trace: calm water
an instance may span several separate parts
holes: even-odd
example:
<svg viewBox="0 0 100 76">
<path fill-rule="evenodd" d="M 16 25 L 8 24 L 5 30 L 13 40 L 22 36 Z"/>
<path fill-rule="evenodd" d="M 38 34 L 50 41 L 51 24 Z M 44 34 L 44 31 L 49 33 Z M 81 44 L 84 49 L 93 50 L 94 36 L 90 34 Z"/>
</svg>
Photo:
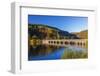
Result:
<svg viewBox="0 0 100 76">
<path fill-rule="evenodd" d="M 29 47 L 28 56 L 28 60 L 51 60 L 60 59 L 64 59 L 61 57 L 65 54 L 64 53 L 71 50 L 72 51 L 80 52 L 81 51 L 86 51 L 87 49 L 82 47 L 72 46 L 71 45 L 64 47 L 60 46 L 48 45 L 37 45 L 35 46 L 31 46 Z"/>
</svg>

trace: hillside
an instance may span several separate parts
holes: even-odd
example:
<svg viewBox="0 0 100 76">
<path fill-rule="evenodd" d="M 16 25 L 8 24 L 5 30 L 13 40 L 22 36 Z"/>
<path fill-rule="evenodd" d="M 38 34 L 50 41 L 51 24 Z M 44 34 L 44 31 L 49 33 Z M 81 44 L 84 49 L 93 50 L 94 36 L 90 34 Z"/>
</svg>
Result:
<svg viewBox="0 0 100 76">
<path fill-rule="evenodd" d="M 78 37 L 82 39 L 88 39 L 88 30 L 83 30 L 83 31 L 72 33 L 73 34 L 74 34 Z"/>
<path fill-rule="evenodd" d="M 39 24 L 28 24 L 28 34 L 30 38 L 43 39 L 79 39 L 79 37 L 77 37 L 77 35 L 67 32 L 69 31 L 64 31 L 55 27 L 47 26 L 49 25 Z"/>
</svg>

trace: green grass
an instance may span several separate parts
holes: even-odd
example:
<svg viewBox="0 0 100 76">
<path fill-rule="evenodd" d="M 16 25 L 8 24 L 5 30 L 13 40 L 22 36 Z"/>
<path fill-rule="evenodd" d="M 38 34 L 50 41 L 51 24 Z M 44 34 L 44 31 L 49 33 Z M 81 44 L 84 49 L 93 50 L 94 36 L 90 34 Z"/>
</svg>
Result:
<svg viewBox="0 0 100 76">
<path fill-rule="evenodd" d="M 85 51 L 77 51 L 67 50 L 66 52 L 65 50 L 61 58 L 64 59 L 75 59 L 84 58 L 88 58 L 88 52 L 84 50 Z"/>
<path fill-rule="evenodd" d="M 86 43 L 86 48 L 88 48 L 88 40 Z"/>
</svg>

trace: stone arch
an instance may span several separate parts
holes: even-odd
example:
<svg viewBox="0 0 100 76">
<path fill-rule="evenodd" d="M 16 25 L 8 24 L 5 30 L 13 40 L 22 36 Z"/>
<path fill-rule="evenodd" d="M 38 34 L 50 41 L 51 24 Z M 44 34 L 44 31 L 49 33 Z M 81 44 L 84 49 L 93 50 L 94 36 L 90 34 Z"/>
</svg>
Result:
<svg viewBox="0 0 100 76">
<path fill-rule="evenodd" d="M 65 44 L 69 44 L 69 42 L 67 41 L 65 41 Z"/>
<path fill-rule="evenodd" d="M 53 41 L 50 42 L 53 43 Z"/>
<path fill-rule="evenodd" d="M 80 45 L 79 41 L 77 44 L 78 45 Z"/>
<path fill-rule="evenodd" d="M 83 42 L 83 46 L 85 46 L 85 42 Z"/>
<path fill-rule="evenodd" d="M 72 41 L 71 40 L 70 45 L 74 45 L 74 42 Z"/>
<path fill-rule="evenodd" d="M 50 43 L 51 43 L 51 41 L 47 41 Z"/>
<path fill-rule="evenodd" d="M 59 42 L 62 44 L 63 44 L 63 41 Z"/>
<path fill-rule="evenodd" d="M 54 41 L 54 44 L 56 44 L 56 41 Z"/>
<path fill-rule="evenodd" d="M 82 46 L 82 42 L 80 42 L 81 47 Z"/>
<path fill-rule="evenodd" d="M 59 41 L 57 41 L 57 44 L 59 44 Z"/>
</svg>

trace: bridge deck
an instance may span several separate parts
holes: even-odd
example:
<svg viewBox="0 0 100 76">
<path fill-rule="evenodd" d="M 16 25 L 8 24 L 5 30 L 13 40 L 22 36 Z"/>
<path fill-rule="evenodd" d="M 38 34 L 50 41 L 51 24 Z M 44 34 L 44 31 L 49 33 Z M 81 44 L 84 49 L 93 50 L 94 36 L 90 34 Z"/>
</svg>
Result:
<svg viewBox="0 0 100 76">
<path fill-rule="evenodd" d="M 88 39 L 64 39 L 58 40 L 60 39 L 57 39 L 53 40 L 42 40 L 43 45 L 44 44 L 53 45 L 69 45 L 67 44 L 73 45 L 77 45 L 86 46 Z"/>
</svg>

